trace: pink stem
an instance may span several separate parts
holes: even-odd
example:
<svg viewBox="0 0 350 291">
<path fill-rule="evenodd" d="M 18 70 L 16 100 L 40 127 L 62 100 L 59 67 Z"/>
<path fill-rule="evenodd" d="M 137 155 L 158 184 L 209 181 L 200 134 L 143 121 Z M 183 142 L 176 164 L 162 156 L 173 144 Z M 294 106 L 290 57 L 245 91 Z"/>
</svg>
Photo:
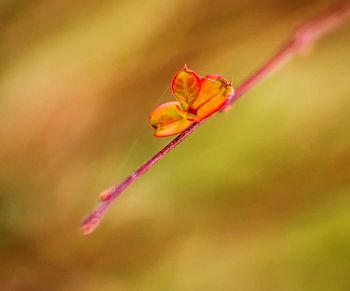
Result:
<svg viewBox="0 0 350 291">
<path fill-rule="evenodd" d="M 294 56 L 307 49 L 317 40 L 322 36 L 340 26 L 350 18 L 350 1 L 346 1 L 325 13 L 318 16 L 306 22 L 298 28 L 291 39 L 278 52 L 250 77 L 239 86 L 236 89 L 235 93 L 227 103 L 222 106 L 221 111 L 225 111 L 230 105 L 254 86 L 261 80 L 269 75 L 288 61 Z M 93 212 L 82 221 L 82 229 L 84 234 L 92 233 L 101 222 L 106 212 L 112 203 L 125 189 L 136 181 L 140 177 L 144 174 L 156 163 L 165 156 L 188 136 L 196 130 L 206 119 L 195 123 L 175 138 L 160 151 L 142 165 L 122 182 L 118 185 L 110 189 L 106 190 L 101 198 L 101 202 Z"/>
<path fill-rule="evenodd" d="M 230 105 L 254 86 L 261 80 L 274 72 L 287 62 L 294 56 L 301 52 L 305 51 L 311 47 L 314 42 L 324 35 L 340 26 L 350 18 L 350 1 L 345 1 L 335 6 L 330 10 L 311 19 L 298 27 L 290 40 L 268 61 L 237 88 L 233 97 L 222 110 L 225 111 Z"/>
<path fill-rule="evenodd" d="M 94 229 L 98 226 L 107 210 L 111 204 L 125 189 L 136 181 L 140 177 L 145 173 L 156 163 L 165 156 L 188 136 L 196 130 L 203 121 L 202 120 L 193 124 L 183 132 L 174 139 L 168 144 L 160 151 L 143 164 L 134 172 L 130 175 L 122 182 L 118 185 L 106 191 L 102 199 L 103 199 L 94 211 L 88 216 L 84 219 L 82 225 L 82 229 L 84 234 L 88 234 L 94 231 Z"/>
</svg>

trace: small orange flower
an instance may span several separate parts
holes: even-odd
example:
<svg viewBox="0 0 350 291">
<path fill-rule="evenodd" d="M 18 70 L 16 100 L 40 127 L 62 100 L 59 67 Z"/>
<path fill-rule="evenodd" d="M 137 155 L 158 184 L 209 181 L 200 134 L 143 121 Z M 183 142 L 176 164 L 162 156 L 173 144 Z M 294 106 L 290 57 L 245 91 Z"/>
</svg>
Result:
<svg viewBox="0 0 350 291">
<path fill-rule="evenodd" d="M 202 78 L 185 66 L 185 67 L 176 74 L 172 81 L 172 93 L 177 101 L 173 101 L 162 104 L 155 108 L 151 113 L 149 117 L 150 124 L 155 130 L 154 136 L 158 137 L 164 137 L 178 134 L 182 132 L 195 122 L 206 118 L 220 109 L 234 93 L 231 82 L 227 82 L 222 76 L 216 75 L 208 75 Z"/>
</svg>

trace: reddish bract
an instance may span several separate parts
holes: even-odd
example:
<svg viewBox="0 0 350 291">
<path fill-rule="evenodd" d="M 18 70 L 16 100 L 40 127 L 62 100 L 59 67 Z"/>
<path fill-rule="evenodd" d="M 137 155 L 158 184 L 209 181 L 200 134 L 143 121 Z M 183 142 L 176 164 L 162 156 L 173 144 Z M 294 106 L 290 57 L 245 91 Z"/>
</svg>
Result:
<svg viewBox="0 0 350 291">
<path fill-rule="evenodd" d="M 179 134 L 196 121 L 202 120 L 220 109 L 234 93 L 231 82 L 227 82 L 222 76 L 216 75 L 208 75 L 202 78 L 186 66 L 176 74 L 172 81 L 172 92 L 177 101 L 168 102 L 160 105 L 153 110 L 149 117 L 150 124 L 155 130 L 154 136 L 158 137 L 164 137 Z"/>
</svg>

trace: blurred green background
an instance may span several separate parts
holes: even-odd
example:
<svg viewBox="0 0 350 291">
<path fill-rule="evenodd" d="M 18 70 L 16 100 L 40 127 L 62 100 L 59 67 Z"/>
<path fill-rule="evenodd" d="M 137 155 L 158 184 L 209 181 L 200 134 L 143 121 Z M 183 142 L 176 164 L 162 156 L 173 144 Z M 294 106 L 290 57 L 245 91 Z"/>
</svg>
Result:
<svg viewBox="0 0 350 291">
<path fill-rule="evenodd" d="M 159 103 L 172 100 L 169 87 L 172 77 L 185 63 L 200 74 L 218 73 L 238 84 L 275 52 L 298 24 L 332 5 L 336 1 L 284 0 L 215 1 L 183 0 L 172 1 L 44 0 L 1 0 L 0 8 L 0 290 L 80 290 L 84 291 L 135 290 L 288 290 L 350 290 L 350 100 L 349 95 L 350 25 L 346 25 L 318 42 L 311 53 L 297 58 L 253 89 L 226 114 L 217 114 L 123 194 L 107 215 L 101 226 L 92 236 L 80 236 L 79 222 L 95 205 L 98 193 L 122 179 L 170 140 L 154 138 L 147 122 L 149 112 Z"/>
</svg>

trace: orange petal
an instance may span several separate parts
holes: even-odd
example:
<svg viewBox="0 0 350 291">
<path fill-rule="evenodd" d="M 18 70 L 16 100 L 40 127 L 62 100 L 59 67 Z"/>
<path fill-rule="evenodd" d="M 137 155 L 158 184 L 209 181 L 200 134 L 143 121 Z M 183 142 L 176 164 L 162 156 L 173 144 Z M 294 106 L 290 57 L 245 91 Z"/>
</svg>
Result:
<svg viewBox="0 0 350 291">
<path fill-rule="evenodd" d="M 158 137 L 164 137 L 179 134 L 191 125 L 194 121 L 187 120 L 181 113 L 179 107 L 179 103 L 175 101 L 171 101 L 173 102 L 168 102 L 160 105 L 154 109 L 150 115 L 149 120 L 150 124 L 155 130 L 154 136 Z"/>
<path fill-rule="evenodd" d="M 233 95 L 234 91 L 232 85 L 225 80 L 222 76 L 216 75 L 208 75 L 202 79 L 201 86 L 201 90 L 198 97 L 191 107 L 190 112 L 195 111 L 197 116 L 202 119 L 210 115 L 215 112 L 226 102 L 229 97 Z"/>
<path fill-rule="evenodd" d="M 175 97 L 181 105 L 182 109 L 187 110 L 187 108 L 193 104 L 198 96 L 200 90 L 201 84 L 201 80 L 199 76 L 185 66 L 185 67 L 176 74 L 173 79 L 172 84 L 172 91 Z"/>
</svg>

